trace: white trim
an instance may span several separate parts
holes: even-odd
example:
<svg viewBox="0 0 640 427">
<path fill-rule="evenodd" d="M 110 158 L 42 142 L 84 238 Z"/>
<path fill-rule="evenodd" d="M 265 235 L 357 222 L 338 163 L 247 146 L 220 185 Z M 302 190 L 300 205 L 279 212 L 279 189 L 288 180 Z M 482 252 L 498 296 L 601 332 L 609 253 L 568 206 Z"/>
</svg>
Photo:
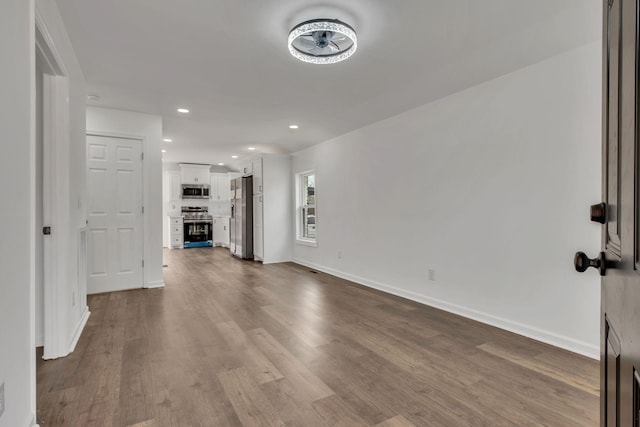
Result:
<svg viewBox="0 0 640 427">
<path fill-rule="evenodd" d="M 317 247 L 317 241 L 313 240 L 304 239 L 300 238 L 296 238 L 296 244 L 304 245 L 306 246 Z"/>
<path fill-rule="evenodd" d="M 36 54 L 38 54 L 38 49 L 43 56 L 41 58 L 45 60 L 50 69 L 47 72 L 54 75 L 64 76 L 69 75 L 53 40 L 53 39 L 48 30 L 44 19 L 36 7 L 34 12 L 36 29 L 35 34 Z"/>
<path fill-rule="evenodd" d="M 600 347 L 585 342 L 527 325 L 479 311 L 426 296 L 337 270 L 317 264 L 294 258 L 292 262 L 372 288 L 433 307 L 474 320 L 558 347 L 580 354 L 593 359 L 600 360 Z"/>
<path fill-rule="evenodd" d="M 61 149 L 62 142 L 69 133 L 68 109 L 64 107 L 68 92 L 66 78 L 45 75 L 43 87 L 43 163 L 44 167 L 43 176 L 43 223 L 52 227 L 52 233 L 44 238 L 44 312 L 44 359 L 51 359 L 66 356 L 66 341 L 64 331 L 65 317 L 63 296 L 67 296 L 63 288 L 66 278 L 62 255 L 67 252 L 67 235 L 64 220 L 67 216 L 65 206 L 60 202 L 66 200 L 63 196 L 64 192 L 62 175 L 65 151 Z"/>
<path fill-rule="evenodd" d="M 161 288 L 165 287 L 165 284 L 163 280 L 159 280 L 161 281 L 155 281 L 145 284 L 144 288 L 148 289 Z"/>
<path fill-rule="evenodd" d="M 91 313 L 90 312 L 87 305 L 85 306 L 80 321 L 77 326 L 69 347 L 69 353 L 73 352 L 88 320 Z"/>
<path fill-rule="evenodd" d="M 24 424 L 25 427 L 39 427 L 39 426 L 36 422 L 36 416 L 33 412 L 28 415 L 25 423 Z"/>
<path fill-rule="evenodd" d="M 42 17 L 36 8 L 34 12 L 35 53 L 44 62 L 49 73 L 44 75 L 43 90 L 43 223 L 52 227 L 52 234 L 44 239 L 44 291 L 43 300 L 44 314 L 43 359 L 50 359 L 68 355 L 65 334 L 66 321 L 65 300 L 66 296 L 63 287 L 67 280 L 63 254 L 67 253 L 69 235 L 66 220 L 69 216 L 69 208 L 65 203 L 68 186 L 65 178 L 68 155 L 67 141 L 69 133 L 68 81 L 64 64 Z M 35 168 L 31 174 L 35 177 Z"/>
<path fill-rule="evenodd" d="M 25 213 L 29 215 L 29 273 L 28 291 L 29 299 L 29 341 L 30 349 L 27 353 L 29 366 L 28 376 L 29 394 L 29 412 L 26 425 L 36 425 L 37 387 L 35 340 L 35 314 L 36 252 L 36 199 L 37 193 L 35 179 L 37 175 L 36 170 L 37 165 L 36 158 L 36 86 L 35 82 L 36 74 L 36 60 L 35 56 L 36 34 L 41 30 L 36 28 L 36 9 L 34 0 L 28 0 L 29 23 L 29 39 L 27 47 L 29 51 L 29 71 L 30 76 L 29 101 L 29 177 L 30 181 L 29 190 L 29 212 Z"/>
<path fill-rule="evenodd" d="M 294 192 L 295 211 L 294 215 L 295 221 L 295 242 L 302 245 L 314 247 L 317 247 L 318 233 L 318 220 L 317 197 L 317 174 L 315 169 L 310 169 L 308 170 L 294 173 L 295 179 Z M 314 176 L 314 202 L 313 207 L 315 210 L 315 225 L 316 237 L 312 239 L 311 238 L 303 237 L 302 226 L 303 226 L 300 213 L 305 205 L 302 184 L 301 177 L 312 175 Z"/>
</svg>

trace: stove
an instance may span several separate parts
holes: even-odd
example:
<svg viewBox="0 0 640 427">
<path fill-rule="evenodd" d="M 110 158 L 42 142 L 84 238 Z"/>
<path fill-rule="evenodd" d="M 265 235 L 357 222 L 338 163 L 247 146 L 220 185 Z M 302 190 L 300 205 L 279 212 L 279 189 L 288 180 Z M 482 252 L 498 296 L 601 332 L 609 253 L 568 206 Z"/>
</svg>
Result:
<svg viewBox="0 0 640 427">
<path fill-rule="evenodd" d="M 183 206 L 181 209 L 184 225 L 184 248 L 203 247 L 209 247 L 213 246 L 213 217 L 209 214 L 207 206 Z"/>
<path fill-rule="evenodd" d="M 183 206 L 181 209 L 182 217 L 183 215 L 184 222 L 192 222 L 196 221 L 199 222 L 206 221 L 213 222 L 213 217 L 208 212 L 208 207 L 204 206 Z"/>
</svg>

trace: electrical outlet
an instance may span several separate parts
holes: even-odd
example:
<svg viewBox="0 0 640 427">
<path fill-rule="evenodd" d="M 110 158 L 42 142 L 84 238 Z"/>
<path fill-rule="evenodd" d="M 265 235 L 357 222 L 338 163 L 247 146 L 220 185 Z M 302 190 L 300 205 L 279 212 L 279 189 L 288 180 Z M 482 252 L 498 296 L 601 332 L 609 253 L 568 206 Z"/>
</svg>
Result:
<svg viewBox="0 0 640 427">
<path fill-rule="evenodd" d="M 5 410 L 5 402 L 4 385 L 4 381 L 1 385 L 0 383 L 0 417 L 2 416 Z"/>
<path fill-rule="evenodd" d="M 338 251 L 337 255 L 338 259 L 342 259 L 342 251 Z"/>
<path fill-rule="evenodd" d="M 431 269 L 429 269 L 428 272 L 428 277 L 430 281 L 435 281 L 435 270 Z"/>
</svg>

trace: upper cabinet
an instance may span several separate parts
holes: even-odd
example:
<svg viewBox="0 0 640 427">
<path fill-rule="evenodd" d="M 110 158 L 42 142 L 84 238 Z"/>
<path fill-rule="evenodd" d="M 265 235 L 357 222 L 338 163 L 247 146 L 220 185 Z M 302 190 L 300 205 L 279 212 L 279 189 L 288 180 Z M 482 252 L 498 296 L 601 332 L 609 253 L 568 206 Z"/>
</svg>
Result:
<svg viewBox="0 0 640 427">
<path fill-rule="evenodd" d="M 180 173 L 176 171 L 171 171 L 167 173 L 168 177 L 169 193 L 169 201 L 180 201 L 182 193 L 181 184 L 181 180 Z"/>
<path fill-rule="evenodd" d="M 180 168 L 181 184 L 210 184 L 210 165 L 184 164 L 179 164 Z"/>
<path fill-rule="evenodd" d="M 244 176 L 249 176 L 253 174 L 253 166 L 252 162 L 250 162 L 242 165 L 241 164 L 240 171 L 241 175 Z"/>
<path fill-rule="evenodd" d="M 228 174 L 216 173 L 210 174 L 210 188 L 211 200 L 214 201 L 228 202 L 230 199 L 230 179 Z"/>
<path fill-rule="evenodd" d="M 291 189 L 291 166 L 290 157 L 286 155 L 264 154 L 260 158 L 254 159 L 251 164 L 253 179 L 253 200 L 254 256 L 266 263 L 282 262 L 291 260 L 291 246 L 293 239 Z"/>
<path fill-rule="evenodd" d="M 253 185 L 253 195 L 263 194 L 263 173 L 262 158 L 259 158 L 252 161 Z"/>
</svg>

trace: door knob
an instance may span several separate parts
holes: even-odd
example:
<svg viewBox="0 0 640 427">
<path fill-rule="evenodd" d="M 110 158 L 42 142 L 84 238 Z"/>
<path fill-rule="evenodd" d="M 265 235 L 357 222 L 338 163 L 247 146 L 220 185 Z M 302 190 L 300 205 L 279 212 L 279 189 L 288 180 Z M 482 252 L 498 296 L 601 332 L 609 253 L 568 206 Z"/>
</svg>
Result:
<svg viewBox="0 0 640 427">
<path fill-rule="evenodd" d="M 607 206 L 604 202 L 590 206 L 590 213 L 591 221 L 596 222 L 603 224 L 606 222 L 606 216 Z"/>
<path fill-rule="evenodd" d="M 601 276 L 605 276 L 606 272 L 607 264 L 605 253 L 601 251 L 597 258 L 591 259 L 583 252 L 576 252 L 574 259 L 574 264 L 576 271 L 581 272 L 585 272 L 589 267 L 593 267 L 599 270 Z"/>
</svg>

